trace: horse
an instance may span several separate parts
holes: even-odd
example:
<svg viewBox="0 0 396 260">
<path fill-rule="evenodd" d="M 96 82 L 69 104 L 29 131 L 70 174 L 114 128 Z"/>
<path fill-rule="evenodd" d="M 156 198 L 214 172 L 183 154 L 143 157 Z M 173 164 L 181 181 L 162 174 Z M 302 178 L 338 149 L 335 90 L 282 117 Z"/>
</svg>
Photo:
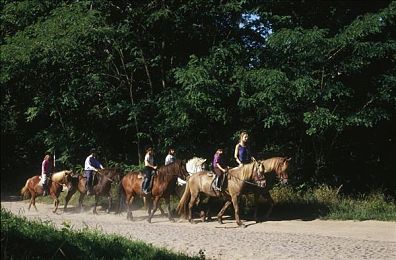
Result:
<svg viewBox="0 0 396 260">
<path fill-rule="evenodd" d="M 202 158 L 198 157 L 194 157 L 190 159 L 189 159 L 186 164 L 186 169 L 189 175 L 191 175 L 198 172 L 204 171 L 206 167 L 205 163 L 207 159 Z M 180 198 L 184 192 L 186 181 L 178 177 L 177 180 L 177 185 L 175 188 L 175 194 Z M 165 215 L 165 213 L 161 206 L 160 202 L 158 205 L 158 210 L 160 210 L 161 214 L 161 215 Z M 146 197 L 143 198 L 144 203 L 144 207 L 147 208 Z"/>
<path fill-rule="evenodd" d="M 265 219 L 268 219 L 272 211 L 274 204 L 274 202 L 269 192 L 277 181 L 283 184 L 287 184 L 288 180 L 288 173 L 289 161 L 292 159 L 289 157 L 272 157 L 272 158 L 261 160 L 263 164 L 265 169 L 264 174 L 264 179 L 265 183 L 260 187 L 253 185 L 248 185 L 246 191 L 248 193 L 250 192 L 254 194 L 254 205 L 256 205 L 254 214 L 254 218 L 256 222 L 258 222 L 257 213 L 258 209 L 257 204 L 260 196 L 263 196 L 265 200 L 269 203 L 270 206 L 265 215 Z"/>
<path fill-rule="evenodd" d="M 108 206 L 105 212 L 109 213 L 112 205 L 112 198 L 110 192 L 111 188 L 111 184 L 115 182 L 119 182 L 123 173 L 120 169 L 116 168 L 107 168 L 98 170 L 94 178 L 93 194 L 95 197 L 95 202 L 93 210 L 93 214 L 98 214 L 96 209 L 98 202 L 100 196 L 107 196 L 108 202 Z M 79 206 L 81 213 L 83 210 L 83 201 L 85 197 L 87 192 L 86 185 L 86 178 L 81 175 L 72 177 L 70 188 L 67 193 L 65 200 L 64 210 L 66 210 L 68 203 L 70 199 L 76 191 L 80 192 L 79 202 Z"/>
<path fill-rule="evenodd" d="M 228 170 L 226 188 L 222 191 L 215 191 L 212 186 L 213 178 L 213 173 L 209 171 L 205 171 L 194 174 L 188 179 L 185 191 L 177 207 L 177 212 L 185 218 L 187 217 L 190 222 L 193 223 L 192 216 L 192 207 L 199 202 L 199 194 L 203 193 L 212 197 L 217 197 L 224 196 L 227 200 L 223 207 L 217 215 L 218 222 L 222 224 L 222 217 L 227 207 L 232 203 L 234 207 L 235 219 L 238 226 L 244 226 L 239 216 L 239 207 L 238 202 L 241 192 L 247 183 L 261 179 L 264 173 L 264 165 L 259 161 L 254 161 L 254 162 Z"/>
<path fill-rule="evenodd" d="M 65 170 L 53 173 L 51 176 L 49 186 L 49 195 L 53 198 L 54 202 L 54 206 L 53 213 L 56 213 L 59 205 L 59 200 L 58 198 L 63 188 L 63 185 L 68 185 L 71 179 L 72 171 Z M 36 197 L 43 194 L 43 187 L 41 183 L 40 185 L 41 176 L 37 175 L 27 179 L 25 186 L 21 190 L 22 198 L 30 197 L 30 202 L 28 208 L 29 211 L 32 205 L 33 205 L 37 212 L 38 211 L 35 202 Z"/>
<path fill-rule="evenodd" d="M 134 199 L 137 195 L 146 197 L 153 200 L 153 205 L 149 204 L 148 219 L 149 224 L 153 216 L 158 207 L 160 198 L 164 198 L 167 205 L 168 213 L 168 217 L 171 222 L 175 221 L 171 215 L 170 204 L 170 195 L 173 194 L 177 181 L 177 177 L 186 178 L 188 175 L 185 165 L 181 160 L 176 160 L 176 161 L 168 165 L 160 167 L 152 181 L 152 186 L 151 193 L 145 196 L 142 191 L 142 184 L 143 180 L 141 172 L 133 171 L 126 174 L 122 179 L 120 185 L 120 191 L 125 198 L 127 205 L 127 219 L 132 221 L 133 217 L 131 207 Z M 120 197 L 120 205 L 121 203 L 121 196 Z"/>
</svg>

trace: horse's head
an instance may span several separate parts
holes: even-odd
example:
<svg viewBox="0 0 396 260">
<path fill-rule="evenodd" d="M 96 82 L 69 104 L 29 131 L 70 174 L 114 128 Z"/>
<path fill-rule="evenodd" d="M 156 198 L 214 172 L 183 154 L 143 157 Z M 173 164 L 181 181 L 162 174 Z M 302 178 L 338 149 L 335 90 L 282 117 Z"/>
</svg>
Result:
<svg viewBox="0 0 396 260">
<path fill-rule="evenodd" d="M 281 183 L 286 184 L 288 181 L 288 176 L 287 169 L 288 171 L 289 162 L 291 159 L 292 158 L 283 157 L 281 162 L 280 162 L 276 171 L 277 176 Z"/>
<path fill-rule="evenodd" d="M 119 182 L 121 179 L 123 173 L 121 169 L 117 168 L 113 168 L 115 169 L 102 169 L 98 172 L 107 178 L 104 178 L 111 182 Z"/>
<path fill-rule="evenodd" d="M 182 179 L 186 180 L 189 175 L 189 172 L 187 170 L 186 164 L 185 162 L 180 160 L 179 162 L 178 160 L 178 164 L 180 168 L 180 170 L 178 172 L 178 177 L 182 178 Z"/>
</svg>

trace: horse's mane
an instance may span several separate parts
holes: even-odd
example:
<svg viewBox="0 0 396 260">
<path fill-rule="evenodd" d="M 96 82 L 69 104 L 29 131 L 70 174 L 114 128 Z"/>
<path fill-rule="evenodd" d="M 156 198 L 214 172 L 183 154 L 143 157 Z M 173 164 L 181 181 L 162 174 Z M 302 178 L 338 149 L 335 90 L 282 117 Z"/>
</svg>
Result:
<svg viewBox="0 0 396 260">
<path fill-rule="evenodd" d="M 157 171 L 158 180 L 162 182 L 165 181 L 166 181 L 176 176 L 174 173 L 176 169 L 177 172 L 181 170 L 180 169 L 182 165 L 182 161 L 178 159 L 173 162 L 173 163 L 160 167 Z"/>
<path fill-rule="evenodd" d="M 56 172 L 52 174 L 52 178 L 51 176 L 52 181 L 60 182 L 64 180 L 63 179 L 65 174 L 70 174 L 73 172 L 69 170 L 64 170 L 62 171 Z"/>
<path fill-rule="evenodd" d="M 263 165 L 264 163 L 265 172 L 270 172 L 274 171 L 277 173 L 281 172 L 282 170 L 283 165 L 288 162 L 289 158 L 285 157 L 274 157 L 262 161 Z M 286 166 L 287 168 L 287 165 Z"/>
<path fill-rule="evenodd" d="M 243 180 L 251 179 L 253 174 L 254 167 L 256 167 L 257 162 L 251 162 L 253 163 L 245 164 L 241 167 L 237 167 L 230 170 L 231 171 L 231 175 L 240 179 Z"/>
</svg>

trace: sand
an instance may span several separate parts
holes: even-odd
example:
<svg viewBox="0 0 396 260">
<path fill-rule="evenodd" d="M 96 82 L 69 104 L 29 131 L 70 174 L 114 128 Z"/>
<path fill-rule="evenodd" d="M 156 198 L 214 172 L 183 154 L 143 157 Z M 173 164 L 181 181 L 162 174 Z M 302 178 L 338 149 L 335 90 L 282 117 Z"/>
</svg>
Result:
<svg viewBox="0 0 396 260">
<path fill-rule="evenodd" d="M 245 221 L 247 228 L 239 228 L 233 219 L 225 219 L 224 224 L 219 224 L 215 221 L 202 223 L 197 219 L 195 225 L 184 220 L 176 219 L 176 223 L 171 223 L 167 218 L 156 214 L 150 225 L 146 220 L 147 216 L 146 211 L 140 210 L 134 211 L 134 221 L 126 220 L 126 213 L 118 214 L 113 213 L 108 214 L 99 208 L 99 215 L 94 215 L 91 208 L 82 213 L 78 212 L 72 206 L 64 213 L 63 204 L 56 214 L 52 213 L 52 205 L 37 203 L 38 213 L 33 209 L 27 211 L 28 201 L 2 201 L 0 205 L 17 215 L 24 216 L 30 219 L 39 219 L 52 222 L 58 227 L 63 227 L 66 223 L 74 229 L 91 228 L 106 233 L 117 234 L 133 240 L 140 240 L 161 247 L 195 256 L 202 252 L 207 259 L 396 259 L 396 222 L 366 221 L 325 221 L 321 220 L 305 221 L 300 220 L 270 221 L 262 223 L 256 223 L 252 221 Z"/>
</svg>

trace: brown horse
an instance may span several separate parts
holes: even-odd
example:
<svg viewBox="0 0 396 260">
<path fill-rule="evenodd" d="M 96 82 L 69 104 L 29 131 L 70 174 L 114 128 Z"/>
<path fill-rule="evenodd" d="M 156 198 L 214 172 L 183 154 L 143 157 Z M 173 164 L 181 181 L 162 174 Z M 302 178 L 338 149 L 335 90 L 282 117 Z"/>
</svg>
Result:
<svg viewBox="0 0 396 260">
<path fill-rule="evenodd" d="M 115 182 L 119 182 L 121 178 L 122 172 L 120 169 L 112 168 L 107 168 L 101 169 L 95 174 L 94 180 L 93 193 L 95 196 L 95 204 L 93 210 L 93 214 L 98 214 L 96 209 L 98 202 L 100 196 L 107 196 L 108 200 L 108 207 L 106 211 L 109 214 L 112 204 L 112 198 L 110 192 L 111 184 Z M 79 207 L 82 212 L 83 210 L 83 201 L 87 192 L 86 185 L 86 178 L 80 175 L 72 178 L 70 188 L 66 196 L 65 201 L 64 210 L 66 210 L 68 203 L 70 199 L 76 191 L 80 191 L 79 203 Z"/>
<path fill-rule="evenodd" d="M 141 172 L 135 171 L 127 173 L 122 179 L 120 185 L 120 190 L 124 196 L 127 206 L 127 219 L 132 220 L 133 218 L 131 207 L 134 199 L 137 195 L 146 197 L 153 200 L 153 203 L 149 202 L 149 211 L 148 222 L 150 223 L 153 216 L 159 205 L 159 199 L 164 198 L 167 205 L 168 217 L 170 221 L 174 221 L 171 215 L 170 204 L 170 195 L 174 193 L 178 176 L 179 177 L 185 179 L 188 175 L 186 168 L 185 163 L 180 160 L 176 160 L 176 161 L 168 165 L 160 167 L 157 171 L 156 175 L 153 179 L 152 184 L 151 194 L 145 196 L 142 192 L 142 183 L 143 179 L 141 175 Z"/>
<path fill-rule="evenodd" d="M 54 202 L 54 206 L 53 213 L 56 213 L 59 205 L 59 200 L 58 198 L 62 190 L 64 184 L 66 185 L 70 183 L 72 172 L 65 170 L 59 172 L 53 173 L 50 179 L 49 188 L 49 195 L 53 198 Z M 28 208 L 29 211 L 32 205 L 33 205 L 37 212 L 37 208 L 35 202 L 36 197 L 43 194 L 43 189 L 42 184 L 40 184 L 41 176 L 33 176 L 27 180 L 25 186 L 21 190 L 21 194 L 23 198 L 30 197 L 30 202 Z"/>
<path fill-rule="evenodd" d="M 184 193 L 177 207 L 177 212 L 184 217 L 187 217 L 192 224 L 192 209 L 195 204 L 198 204 L 199 198 L 199 194 L 203 193 L 212 197 L 217 197 L 224 196 L 227 200 L 223 207 L 217 215 L 219 223 L 222 223 L 222 217 L 227 207 L 232 203 L 234 207 L 236 223 L 240 226 L 244 226 L 239 216 L 239 209 L 238 200 L 243 189 L 248 183 L 261 179 L 264 173 L 264 166 L 259 160 L 251 163 L 228 170 L 227 187 L 222 192 L 216 191 L 212 188 L 213 174 L 209 171 L 201 172 L 194 174 L 188 179 Z"/>
<path fill-rule="evenodd" d="M 273 157 L 268 159 L 262 160 L 265 169 L 264 178 L 265 183 L 261 186 L 252 185 L 248 185 L 246 188 L 245 193 L 254 193 L 254 201 L 255 209 L 254 218 L 258 223 L 257 213 L 258 209 L 257 205 L 260 195 L 268 202 L 270 206 L 265 215 L 265 219 L 267 219 L 271 213 L 274 205 L 274 202 L 269 192 L 277 181 L 286 184 L 288 181 L 288 172 L 289 162 L 292 158 L 284 157 Z"/>
</svg>

